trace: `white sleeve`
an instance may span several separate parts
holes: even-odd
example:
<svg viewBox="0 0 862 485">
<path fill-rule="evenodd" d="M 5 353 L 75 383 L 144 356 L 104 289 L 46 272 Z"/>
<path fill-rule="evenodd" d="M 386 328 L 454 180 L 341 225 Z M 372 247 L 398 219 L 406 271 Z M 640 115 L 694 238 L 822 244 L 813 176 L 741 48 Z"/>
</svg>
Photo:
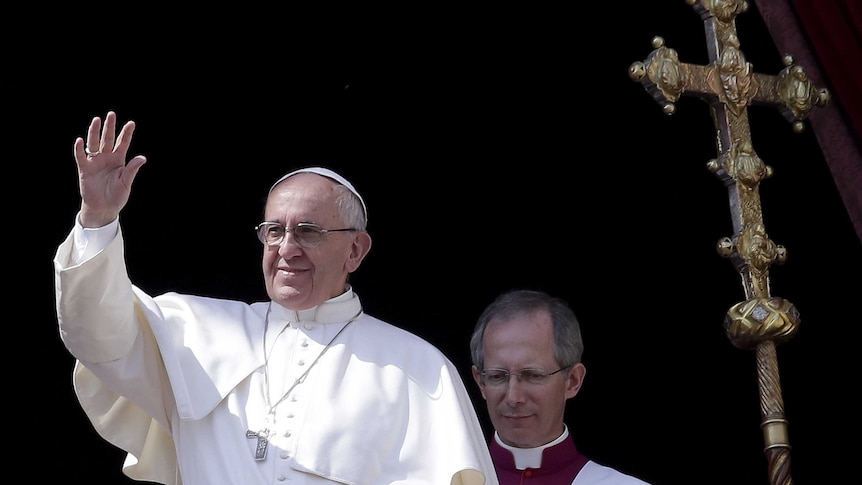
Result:
<svg viewBox="0 0 862 485">
<path fill-rule="evenodd" d="M 574 479 L 571 485 L 651 485 L 647 482 L 643 481 L 636 477 L 628 475 L 613 468 L 599 464 L 591 460 L 589 460 Z"/>
<path fill-rule="evenodd" d="M 118 218 L 103 226 L 98 228 L 84 228 L 80 222 L 80 212 L 75 219 L 75 224 L 73 230 L 73 242 L 74 246 L 71 255 L 71 264 L 76 265 L 93 257 L 107 247 L 111 240 L 116 236 L 119 225 Z"/>
</svg>

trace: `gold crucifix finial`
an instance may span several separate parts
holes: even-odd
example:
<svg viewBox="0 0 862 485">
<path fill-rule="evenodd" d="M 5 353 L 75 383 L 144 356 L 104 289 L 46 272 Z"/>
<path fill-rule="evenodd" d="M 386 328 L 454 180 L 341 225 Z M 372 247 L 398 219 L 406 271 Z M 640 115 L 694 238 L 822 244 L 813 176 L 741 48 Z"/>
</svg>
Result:
<svg viewBox="0 0 862 485">
<path fill-rule="evenodd" d="M 683 95 L 698 97 L 709 104 L 716 130 L 717 158 L 708 162 L 706 167 L 728 187 L 734 235 L 720 239 L 716 247 L 719 254 L 730 259 L 741 278 L 746 300 L 733 306 L 726 314 L 724 325 L 728 337 L 736 347 L 756 350 L 760 395 L 761 423 L 769 469 L 770 485 L 791 485 L 789 442 L 775 349 L 777 344 L 790 339 L 798 329 L 800 317 L 794 305 L 769 293 L 769 267 L 773 264 L 783 264 L 787 257 L 786 249 L 770 240 L 763 222 L 759 191 L 760 182 L 773 176 L 773 170 L 756 154 L 750 131 L 747 108 L 752 105 L 776 106 L 798 134 L 804 130 L 804 121 L 815 106 L 824 106 L 830 101 L 828 91 L 814 86 L 803 69 L 788 55 L 783 59 L 785 67 L 777 76 L 756 73 L 742 51 L 735 24 L 736 16 L 747 11 L 749 6 L 745 0 L 685 0 L 704 20 L 710 64 L 698 65 L 680 62 L 677 52 L 666 46 L 663 38 L 655 37 L 652 42 L 653 50 L 644 61 L 634 62 L 629 69 L 629 78 L 640 83 L 669 116 L 676 112 L 675 102 Z"/>
</svg>

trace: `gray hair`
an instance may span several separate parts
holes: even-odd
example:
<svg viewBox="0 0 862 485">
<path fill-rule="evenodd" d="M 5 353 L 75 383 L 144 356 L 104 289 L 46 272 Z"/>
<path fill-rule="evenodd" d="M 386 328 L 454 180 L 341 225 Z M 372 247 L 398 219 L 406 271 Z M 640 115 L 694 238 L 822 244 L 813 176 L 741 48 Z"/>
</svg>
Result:
<svg viewBox="0 0 862 485">
<path fill-rule="evenodd" d="M 480 370 L 484 369 L 484 335 L 487 328 L 498 323 L 507 322 L 519 316 L 526 315 L 545 310 L 549 313 L 553 328 L 554 340 L 553 355 L 560 366 L 570 366 L 581 361 L 584 348 L 579 322 L 570 306 L 563 300 L 540 291 L 521 289 L 506 292 L 500 295 L 484 309 L 477 321 L 470 340 L 470 349 L 472 364 Z"/>
<path fill-rule="evenodd" d="M 365 208 L 364 204 L 352 190 L 337 182 L 336 189 L 336 203 L 340 217 L 347 227 L 365 231 L 367 222 Z"/>
</svg>

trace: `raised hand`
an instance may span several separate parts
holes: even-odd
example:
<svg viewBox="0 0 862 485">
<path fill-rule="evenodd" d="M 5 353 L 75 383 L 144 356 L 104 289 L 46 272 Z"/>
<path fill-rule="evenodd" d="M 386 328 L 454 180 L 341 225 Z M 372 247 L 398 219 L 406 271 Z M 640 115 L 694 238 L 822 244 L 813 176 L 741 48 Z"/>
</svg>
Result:
<svg viewBox="0 0 862 485">
<path fill-rule="evenodd" d="M 128 121 L 121 130 L 118 137 L 115 137 L 117 118 L 113 111 L 109 111 L 106 115 L 103 128 L 100 117 L 94 117 L 89 126 L 86 142 L 80 137 L 76 139 L 74 149 L 79 175 L 79 185 L 82 202 L 80 218 L 83 227 L 101 227 L 115 219 L 128 201 L 133 181 L 141 167 L 147 161 L 143 155 L 137 155 L 126 163 L 126 157 L 136 125 L 133 121 Z"/>
</svg>

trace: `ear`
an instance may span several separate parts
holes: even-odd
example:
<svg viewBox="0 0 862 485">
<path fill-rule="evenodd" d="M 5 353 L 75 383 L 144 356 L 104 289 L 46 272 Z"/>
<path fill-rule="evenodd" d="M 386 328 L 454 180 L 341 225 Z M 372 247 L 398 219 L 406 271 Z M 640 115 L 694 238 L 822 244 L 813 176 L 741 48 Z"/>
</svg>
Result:
<svg viewBox="0 0 862 485">
<path fill-rule="evenodd" d="M 581 388 L 585 379 L 586 369 L 583 363 L 580 362 L 573 365 L 569 370 L 567 374 L 566 392 L 565 394 L 567 400 L 577 395 Z"/>
<path fill-rule="evenodd" d="M 365 231 L 357 231 L 351 243 L 351 251 L 345 264 L 348 273 L 352 273 L 358 269 L 361 263 L 370 250 L 372 243 L 370 235 Z"/>
<path fill-rule="evenodd" d="M 487 400 L 485 393 L 485 389 L 484 385 L 481 380 L 479 370 L 474 364 L 471 369 L 473 378 L 477 385 L 483 398 Z"/>
</svg>

